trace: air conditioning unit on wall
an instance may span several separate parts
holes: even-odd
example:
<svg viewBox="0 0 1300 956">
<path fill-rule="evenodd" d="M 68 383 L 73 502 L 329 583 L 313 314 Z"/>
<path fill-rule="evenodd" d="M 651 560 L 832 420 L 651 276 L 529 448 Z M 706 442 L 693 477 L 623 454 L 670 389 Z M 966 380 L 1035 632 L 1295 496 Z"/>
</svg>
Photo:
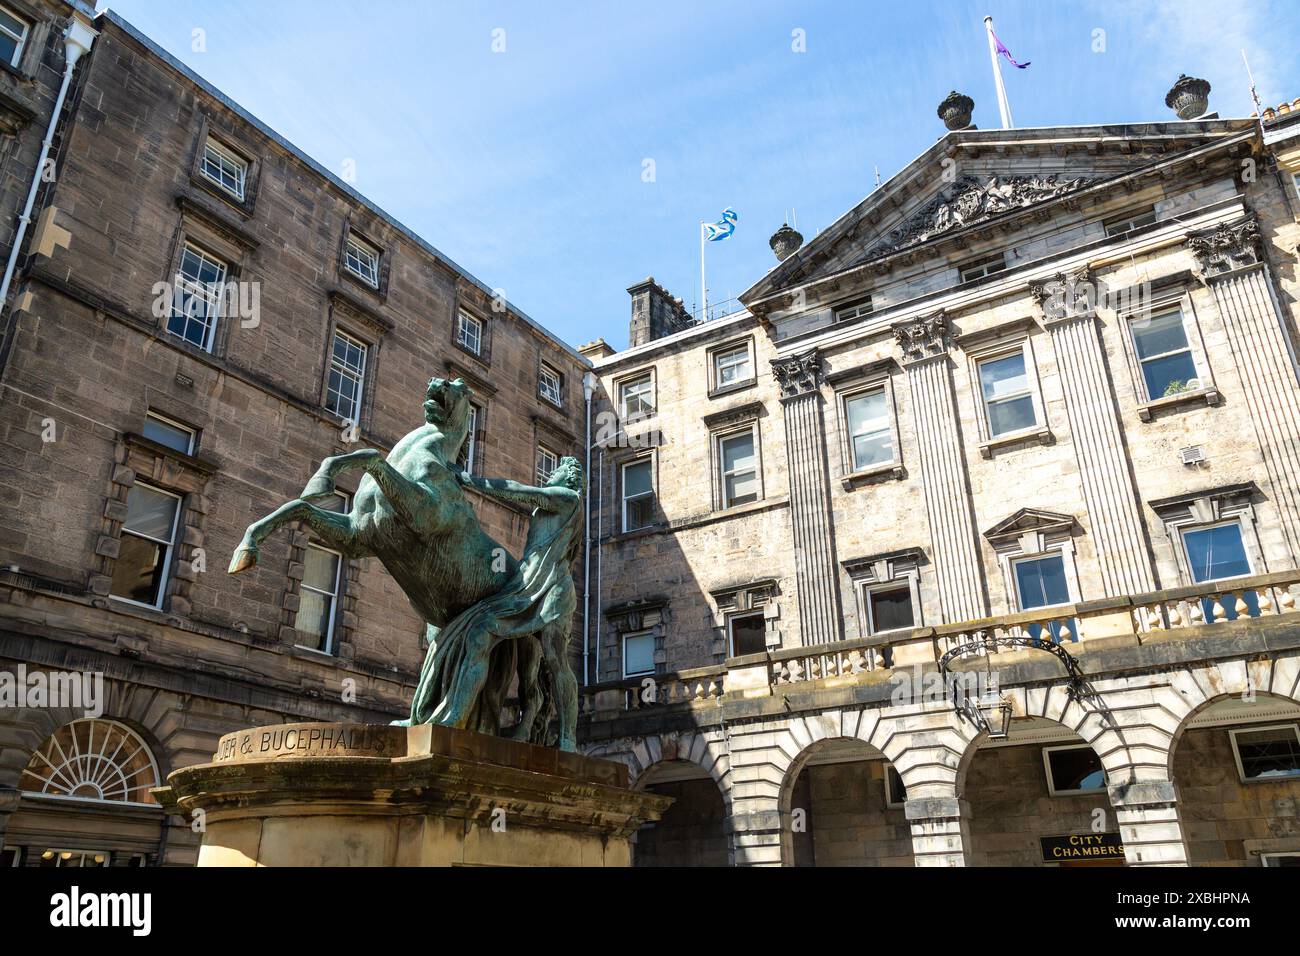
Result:
<svg viewBox="0 0 1300 956">
<path fill-rule="evenodd" d="M 1205 461 L 1205 456 L 1202 447 L 1197 445 L 1180 448 L 1179 453 L 1181 462 L 1186 466 L 1193 466 L 1201 464 Z"/>
</svg>

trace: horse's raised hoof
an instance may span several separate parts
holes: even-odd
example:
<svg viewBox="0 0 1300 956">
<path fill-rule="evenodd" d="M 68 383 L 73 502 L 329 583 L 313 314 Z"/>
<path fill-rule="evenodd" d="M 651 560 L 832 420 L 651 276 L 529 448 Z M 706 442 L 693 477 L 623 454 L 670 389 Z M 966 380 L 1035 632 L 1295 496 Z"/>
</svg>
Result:
<svg viewBox="0 0 1300 956">
<path fill-rule="evenodd" d="M 316 475 L 308 482 L 300 496 L 304 500 L 309 500 L 323 498 L 333 495 L 336 489 L 334 480 L 325 476 Z"/>
<path fill-rule="evenodd" d="M 228 574 L 237 574 L 256 565 L 258 561 L 258 553 L 255 547 L 239 547 L 233 555 L 228 570 Z"/>
</svg>

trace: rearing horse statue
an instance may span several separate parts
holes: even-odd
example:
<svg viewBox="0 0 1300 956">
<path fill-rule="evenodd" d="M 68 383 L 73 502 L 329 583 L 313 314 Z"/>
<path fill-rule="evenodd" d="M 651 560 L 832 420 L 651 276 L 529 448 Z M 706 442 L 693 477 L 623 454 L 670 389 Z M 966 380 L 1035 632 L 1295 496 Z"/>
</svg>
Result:
<svg viewBox="0 0 1300 956">
<path fill-rule="evenodd" d="M 483 531 L 463 491 L 457 459 L 468 437 L 471 391 L 462 381 L 432 378 L 423 403 L 425 424 L 400 439 L 386 459 L 378 450 L 366 449 L 326 458 L 299 496 L 248 527 L 230 562 L 229 573 L 236 574 L 257 565 L 263 540 L 286 523 L 301 521 L 324 543 L 352 559 L 377 555 L 425 622 L 432 657 L 439 630 L 472 606 L 499 592 L 520 568 L 517 559 Z M 530 661 L 539 650 L 523 640 L 503 642 L 494 652 L 489 685 L 484 689 L 481 706 L 457 720 L 455 725 L 492 734 L 499 733 L 499 713 L 518 655 Z M 310 503 L 333 495 L 337 476 L 356 467 L 365 470 L 348 513 L 335 512 Z M 521 686 L 521 696 L 536 689 Z M 529 728 L 519 727 L 523 740 Z"/>
</svg>

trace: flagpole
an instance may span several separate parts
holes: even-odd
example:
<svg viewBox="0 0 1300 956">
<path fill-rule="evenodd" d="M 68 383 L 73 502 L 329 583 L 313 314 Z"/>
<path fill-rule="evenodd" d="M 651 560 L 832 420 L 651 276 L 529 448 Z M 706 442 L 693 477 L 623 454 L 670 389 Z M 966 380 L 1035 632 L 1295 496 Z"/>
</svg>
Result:
<svg viewBox="0 0 1300 956">
<path fill-rule="evenodd" d="M 992 68 L 994 76 L 1002 125 L 1002 129 L 1010 129 L 1014 126 L 1000 68 L 993 30 L 993 23 L 991 15 L 984 18 L 987 35 Z"/>
<path fill-rule="evenodd" d="M 702 304 L 701 317 L 701 321 L 707 321 L 707 288 L 705 280 L 705 223 L 702 219 L 700 222 L 700 254 L 701 298 Z"/>
</svg>

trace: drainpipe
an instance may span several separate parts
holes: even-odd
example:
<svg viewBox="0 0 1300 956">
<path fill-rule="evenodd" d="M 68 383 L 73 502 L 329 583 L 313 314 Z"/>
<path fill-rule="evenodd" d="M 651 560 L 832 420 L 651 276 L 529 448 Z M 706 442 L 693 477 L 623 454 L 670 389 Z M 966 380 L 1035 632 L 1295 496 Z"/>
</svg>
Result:
<svg viewBox="0 0 1300 956">
<path fill-rule="evenodd" d="M 585 403 L 585 459 L 584 468 L 586 493 L 584 503 L 584 597 L 583 620 L 583 687 L 589 685 L 590 636 L 589 619 L 591 598 L 590 593 L 591 548 L 590 531 L 591 445 L 591 428 L 592 400 L 597 378 L 588 370 L 583 376 L 583 384 Z"/>
<path fill-rule="evenodd" d="M 30 219 L 33 206 L 42 180 L 42 176 L 76 64 L 82 55 L 88 53 L 98 33 L 75 13 L 64 34 L 65 66 L 61 84 L 55 101 L 46 133 L 23 210 L 19 218 L 17 230 L 0 287 L 0 314 L 3 314 L 14 271 Z"/>
</svg>

